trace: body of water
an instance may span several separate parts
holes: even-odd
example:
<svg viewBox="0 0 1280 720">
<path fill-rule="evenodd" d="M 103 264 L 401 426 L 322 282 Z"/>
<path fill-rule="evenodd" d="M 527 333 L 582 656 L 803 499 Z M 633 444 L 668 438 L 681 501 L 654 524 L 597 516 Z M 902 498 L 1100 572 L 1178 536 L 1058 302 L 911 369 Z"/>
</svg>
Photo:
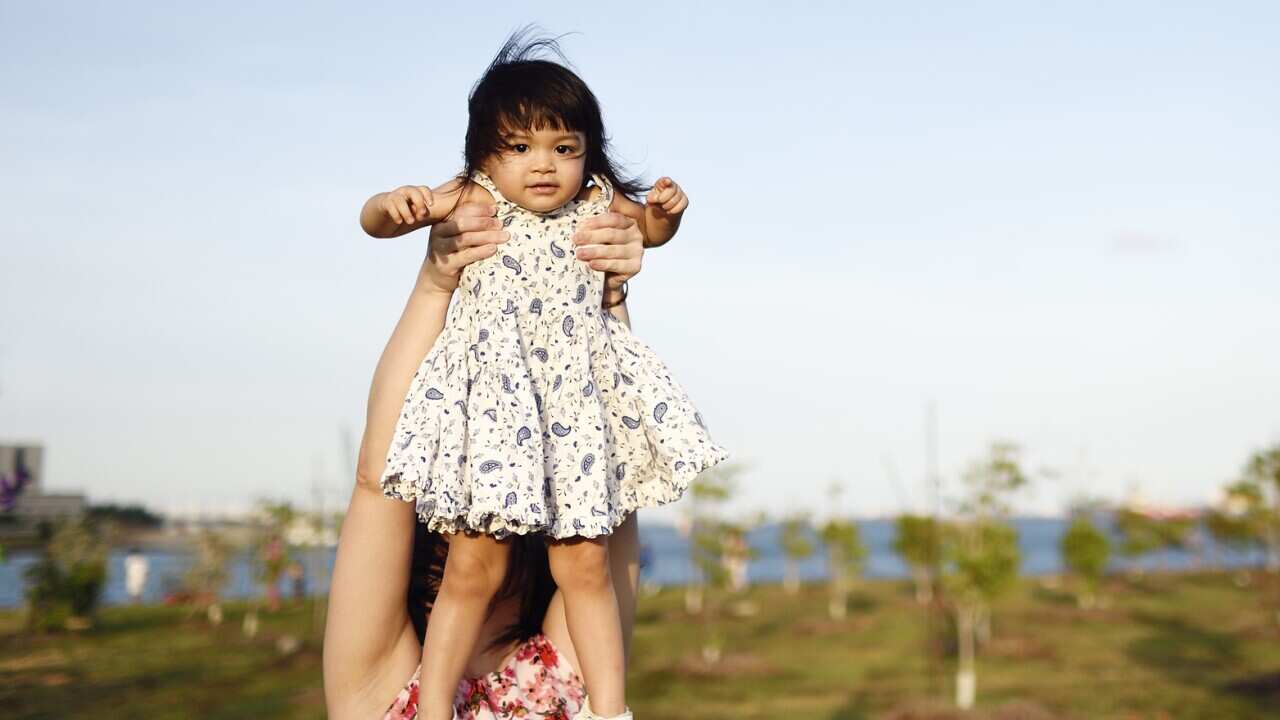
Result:
<svg viewBox="0 0 1280 720">
<path fill-rule="evenodd" d="M 641 524 L 641 538 L 647 562 L 643 577 L 662 586 L 686 584 L 694 574 L 688 557 L 688 542 L 672 526 Z M 1068 525 L 1066 520 L 1049 518 L 1018 518 L 1014 522 L 1019 534 L 1022 573 L 1028 575 L 1056 574 L 1062 570 L 1058 541 Z M 908 570 L 890 548 L 894 538 L 893 520 L 865 520 L 857 522 L 869 553 L 863 575 L 869 578 L 907 578 Z M 175 550 L 144 551 L 149 560 L 149 571 L 142 599 L 144 603 L 160 603 L 168 593 L 178 589 L 192 557 L 187 553 Z M 767 524 L 749 534 L 748 540 L 759 556 L 747 568 L 751 582 L 781 582 L 785 567 L 785 556 L 779 544 L 780 526 Z M 14 552 L 0 566 L 0 609 L 20 606 L 24 600 L 23 571 L 39 558 L 34 552 Z M 327 590 L 327 583 L 334 556 L 334 548 L 296 549 L 292 554 L 306 570 L 302 591 L 313 594 Z M 231 563 L 229 580 L 223 594 L 226 598 L 240 599 L 261 595 L 248 554 L 240 553 Z M 1166 551 L 1145 556 L 1136 564 L 1116 557 L 1109 566 L 1114 570 L 1138 566 L 1149 569 L 1192 569 L 1197 558 L 1189 552 Z M 1205 534 L 1203 559 L 1222 567 L 1246 567 L 1262 565 L 1264 557 L 1261 551 L 1242 552 L 1218 546 Z M 124 548 L 110 552 L 104 600 L 105 604 L 121 604 L 129 601 L 124 587 Z M 825 556 L 820 550 L 799 564 L 800 578 L 810 581 L 826 578 Z M 280 582 L 281 595 L 288 597 L 293 590 L 287 577 Z"/>
</svg>

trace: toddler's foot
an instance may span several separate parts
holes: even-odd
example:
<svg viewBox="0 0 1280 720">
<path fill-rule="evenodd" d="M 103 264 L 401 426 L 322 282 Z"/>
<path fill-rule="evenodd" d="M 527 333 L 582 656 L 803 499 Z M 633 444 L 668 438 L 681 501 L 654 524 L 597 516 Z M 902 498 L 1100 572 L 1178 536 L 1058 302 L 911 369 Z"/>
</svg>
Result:
<svg viewBox="0 0 1280 720">
<path fill-rule="evenodd" d="M 589 699 L 587 697 L 581 710 L 574 720 L 634 720 L 631 712 L 628 707 L 621 714 L 610 717 L 601 716 L 593 712 L 590 707 Z"/>
</svg>

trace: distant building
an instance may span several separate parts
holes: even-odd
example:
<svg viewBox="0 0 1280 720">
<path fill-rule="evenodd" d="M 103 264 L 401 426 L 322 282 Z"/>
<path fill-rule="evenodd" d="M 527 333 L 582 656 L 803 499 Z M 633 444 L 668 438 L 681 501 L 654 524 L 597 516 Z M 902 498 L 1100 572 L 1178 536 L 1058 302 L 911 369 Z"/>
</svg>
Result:
<svg viewBox="0 0 1280 720">
<path fill-rule="evenodd" d="M 58 493 L 44 493 L 43 488 L 43 447 L 38 445 L 16 445 L 0 444 L 0 517 L 13 529 L 18 530 L 32 528 L 40 523 L 79 518 L 85 514 L 87 506 L 84 494 Z"/>
</svg>

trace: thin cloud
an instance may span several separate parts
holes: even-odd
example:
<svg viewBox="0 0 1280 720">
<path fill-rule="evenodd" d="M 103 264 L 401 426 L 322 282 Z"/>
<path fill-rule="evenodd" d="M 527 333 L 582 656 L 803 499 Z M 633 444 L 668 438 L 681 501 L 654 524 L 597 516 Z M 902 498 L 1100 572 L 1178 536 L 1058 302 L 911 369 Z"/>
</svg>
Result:
<svg viewBox="0 0 1280 720">
<path fill-rule="evenodd" d="M 1112 235 L 1109 245 L 1110 254 L 1122 256 L 1155 256 L 1172 254 L 1180 250 L 1182 246 L 1181 242 L 1176 239 L 1170 237 L 1148 233 L 1136 232 L 1123 232 Z"/>
</svg>

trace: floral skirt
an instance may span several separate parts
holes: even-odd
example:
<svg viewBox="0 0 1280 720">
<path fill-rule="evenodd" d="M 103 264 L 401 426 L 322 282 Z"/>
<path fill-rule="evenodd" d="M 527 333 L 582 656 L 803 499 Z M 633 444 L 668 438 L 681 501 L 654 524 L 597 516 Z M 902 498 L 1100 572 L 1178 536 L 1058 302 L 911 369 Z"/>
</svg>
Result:
<svg viewBox="0 0 1280 720">
<path fill-rule="evenodd" d="M 571 720 L 582 707 L 586 694 L 582 680 L 561 657 L 549 638 L 539 633 L 521 644 L 502 667 L 495 671 L 476 678 L 464 678 L 460 683 L 453 704 L 460 720 L 505 720 L 515 718 L 544 718 L 548 720 Z M 383 720 L 415 720 L 417 716 L 420 667 L 385 713 Z"/>
</svg>

